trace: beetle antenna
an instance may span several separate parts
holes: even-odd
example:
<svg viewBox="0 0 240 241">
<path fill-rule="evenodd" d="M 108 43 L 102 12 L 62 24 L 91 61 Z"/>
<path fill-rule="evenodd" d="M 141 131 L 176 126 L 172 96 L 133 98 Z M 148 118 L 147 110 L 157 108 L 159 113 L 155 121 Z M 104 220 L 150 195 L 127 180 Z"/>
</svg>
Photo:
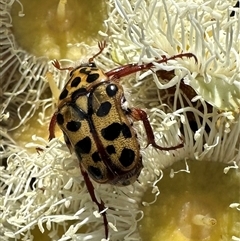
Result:
<svg viewBox="0 0 240 241">
<path fill-rule="evenodd" d="M 94 57 L 95 58 L 102 53 L 102 52 L 106 46 L 106 41 L 104 40 L 105 41 L 100 41 L 98 42 L 99 52 L 94 55 L 94 56 L 89 59 L 89 63 L 92 63 L 94 61 Z"/>
</svg>

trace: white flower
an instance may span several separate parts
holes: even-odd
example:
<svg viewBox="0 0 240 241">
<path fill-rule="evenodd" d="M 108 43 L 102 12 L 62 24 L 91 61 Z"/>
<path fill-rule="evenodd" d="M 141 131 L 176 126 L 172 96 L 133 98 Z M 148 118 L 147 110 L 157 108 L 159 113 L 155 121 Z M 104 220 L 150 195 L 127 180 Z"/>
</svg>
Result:
<svg viewBox="0 0 240 241">
<path fill-rule="evenodd" d="M 11 8 L 14 1 L 0 0 L 0 18 L 1 24 L 0 31 L 1 39 L 0 46 L 1 52 L 0 50 L 1 82 L 1 104 L 0 109 L 1 113 L 9 113 L 12 121 L 8 122 L 9 129 L 15 129 L 31 118 L 34 114 L 37 108 L 42 107 L 45 109 L 45 105 L 49 105 L 51 99 L 43 99 L 43 95 L 47 88 L 47 84 L 44 80 L 44 76 L 48 69 L 47 62 L 48 61 L 46 57 L 36 57 L 28 53 L 20 47 L 18 45 L 12 32 L 12 19 L 10 13 Z M 19 12 L 19 16 L 23 14 L 23 8 L 20 4 L 22 11 Z"/>
<path fill-rule="evenodd" d="M 209 1 L 164 1 L 151 0 L 147 1 L 109 0 L 109 17 L 105 22 L 107 28 L 106 33 L 99 32 L 104 36 L 108 35 L 109 47 L 96 61 L 97 65 L 106 71 L 119 64 L 154 62 L 154 66 L 150 70 L 139 72 L 124 79 L 124 85 L 130 106 L 147 109 L 157 142 L 163 146 L 174 146 L 184 141 L 184 148 L 169 152 L 160 152 L 151 147 L 142 150 L 144 167 L 139 177 L 139 181 L 128 187 L 120 188 L 109 185 L 94 184 L 96 196 L 104 201 L 107 211 L 111 240 L 139 240 L 138 225 L 137 221 L 144 217 L 140 207 L 143 195 L 148 187 L 152 187 L 156 199 L 160 192 L 157 183 L 162 179 L 163 169 L 181 160 L 198 160 L 223 162 L 230 165 L 225 172 L 232 168 L 238 169 L 240 157 L 240 122 L 239 107 L 240 103 L 239 86 L 239 9 L 233 9 L 235 2 Z M 33 240 L 32 229 L 38 227 L 42 233 L 49 229 L 49 235 L 52 240 L 104 240 L 104 228 L 102 218 L 99 214 L 96 205 L 92 202 L 80 172 L 78 162 L 74 154 L 71 156 L 66 146 L 61 139 L 53 139 L 50 143 L 42 138 L 33 135 L 33 140 L 24 149 L 17 146 L 7 133 L 7 128 L 0 131 L 4 138 L 1 143 L 1 153 L 3 160 L 0 172 L 0 236 L 5 240 L 12 238 L 27 240 Z M 11 1 L 7 6 L 5 1 L 0 1 L 3 24 L 0 30 L 4 41 L 1 47 L 8 57 L 1 62 L 5 73 L 9 72 L 6 83 L 3 87 L 3 100 L 1 120 L 12 119 L 6 113 L 13 113 L 10 106 L 18 107 L 16 113 L 21 119 L 20 125 L 35 112 L 35 105 L 52 106 L 52 99 L 41 101 L 40 96 L 48 85 L 42 78 L 47 68 L 60 89 L 64 86 L 67 76 L 66 72 L 46 67 L 46 59 L 34 60 L 38 70 L 36 73 L 28 64 L 31 57 L 21 50 L 16 51 L 15 46 L 10 44 L 11 35 L 7 29 L 11 21 L 6 6 L 10 7 Z M 169 57 L 186 52 L 196 55 L 198 62 L 193 58 L 177 58 L 165 63 L 157 63 L 164 56 Z M 141 124 L 136 123 L 139 141 L 143 148 L 146 143 L 145 133 Z M 19 84 L 10 88 L 10 83 L 15 80 L 15 72 L 21 72 Z M 21 116 L 22 103 L 29 103 L 30 107 L 27 115 Z M 230 207 L 238 211 L 240 200 L 234 200 Z M 17 63 L 12 71 L 8 63 Z M 197 223 L 207 216 L 197 216 Z M 230 18 L 231 10 L 235 10 L 235 15 Z M 171 171 L 172 178 L 179 171 Z M 89 48 L 89 55 L 94 52 L 94 48 Z M 63 236 L 58 232 L 61 226 L 63 230 Z M 61 60 L 67 65 L 73 62 Z M 34 148 L 38 148 L 38 152 L 30 152 Z M 232 239 L 238 240 L 237 233 Z M 187 167 L 186 172 L 192 172 Z M 21 66 L 22 61 L 27 64 Z"/>
</svg>

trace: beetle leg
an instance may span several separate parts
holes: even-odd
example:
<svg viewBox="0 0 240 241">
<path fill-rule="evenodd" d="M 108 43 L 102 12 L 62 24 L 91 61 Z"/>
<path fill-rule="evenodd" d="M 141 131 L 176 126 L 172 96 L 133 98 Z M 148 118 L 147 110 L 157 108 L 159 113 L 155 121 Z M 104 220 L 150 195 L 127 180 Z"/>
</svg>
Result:
<svg viewBox="0 0 240 241">
<path fill-rule="evenodd" d="M 56 119 L 56 114 L 57 116 L 56 112 L 55 112 L 52 117 L 49 125 L 49 138 L 47 139 L 52 140 L 54 137 L 55 139 L 55 133 Z"/>
<path fill-rule="evenodd" d="M 99 211 L 101 214 L 102 215 L 105 229 L 105 236 L 107 240 L 108 238 L 108 223 L 106 215 L 106 211 L 103 212 L 103 211 L 105 208 L 104 202 L 101 199 L 101 203 L 99 203 L 95 196 L 94 189 L 93 185 L 87 173 L 81 165 L 80 163 L 81 174 L 82 172 L 83 177 L 87 187 L 89 193 L 93 202 L 95 202 L 98 207 Z"/>
<path fill-rule="evenodd" d="M 139 64 L 133 63 L 135 64 L 127 64 L 116 68 L 105 73 L 108 77 L 112 77 L 112 80 L 117 80 L 128 75 L 135 73 L 142 70 L 148 70 L 153 68 L 155 64 L 151 63 L 143 64 Z M 164 55 L 163 55 L 161 60 L 157 60 L 154 62 L 159 63 L 163 63 L 173 59 L 186 57 L 189 58 L 193 57 L 195 59 L 196 63 L 198 62 L 196 57 L 194 54 L 190 53 L 180 53 L 182 54 L 175 55 L 168 58 Z"/>
<path fill-rule="evenodd" d="M 106 46 L 106 41 L 100 41 L 98 42 L 99 52 L 98 52 L 90 58 L 88 62 L 91 63 L 94 61 L 94 57 L 95 58 L 102 53 L 102 52 Z M 56 60 L 53 60 L 52 65 L 53 63 L 53 66 L 59 70 L 66 70 L 71 71 L 75 68 L 71 67 L 68 67 L 62 68 L 58 60 L 54 59 Z"/>
<path fill-rule="evenodd" d="M 183 143 L 180 144 L 176 146 L 168 147 L 162 147 L 156 144 L 155 139 L 153 131 L 147 116 L 146 112 L 143 111 L 143 110 L 136 108 L 132 108 L 130 112 L 130 115 L 137 121 L 142 121 L 146 132 L 148 142 L 147 145 L 148 147 L 150 144 L 154 147 L 160 150 L 164 150 L 166 151 L 178 149 L 183 147 Z"/>
<path fill-rule="evenodd" d="M 54 59 L 56 60 L 53 60 L 52 65 L 59 70 L 66 70 L 71 71 L 75 68 L 71 67 L 68 67 L 62 68 L 58 60 Z"/>
<path fill-rule="evenodd" d="M 102 52 L 106 46 L 106 41 L 100 41 L 98 42 L 99 52 L 94 55 L 94 56 L 90 58 L 88 62 L 91 63 L 94 61 L 94 57 L 95 58 L 102 53 Z"/>
</svg>

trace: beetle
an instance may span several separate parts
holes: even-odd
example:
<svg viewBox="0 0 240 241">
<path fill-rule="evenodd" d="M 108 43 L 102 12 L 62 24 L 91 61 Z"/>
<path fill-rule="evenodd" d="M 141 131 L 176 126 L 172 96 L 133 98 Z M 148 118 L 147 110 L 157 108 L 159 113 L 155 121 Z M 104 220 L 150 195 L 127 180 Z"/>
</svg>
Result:
<svg viewBox="0 0 240 241">
<path fill-rule="evenodd" d="M 143 167 L 139 144 L 136 133 L 133 127 L 133 122 L 138 121 L 142 121 L 146 132 L 147 140 L 147 146 L 150 145 L 159 150 L 171 151 L 183 147 L 183 142 L 176 146 L 168 147 L 161 147 L 155 141 L 153 131 L 145 111 L 141 109 L 133 107 L 128 107 L 124 94 L 123 88 L 120 82 L 121 78 L 137 72 L 154 68 L 154 63 L 138 64 L 127 64 L 116 68 L 105 73 L 95 65 L 94 59 L 101 54 L 106 45 L 106 41 L 98 43 L 99 52 L 89 59 L 88 63 L 82 64 L 75 68 L 70 67 L 62 68 L 57 60 L 52 63 L 57 69 L 70 71 L 70 77 L 62 91 L 59 97 L 58 107 L 51 119 L 49 126 L 49 141 L 55 137 L 55 127 L 57 123 L 63 133 L 65 142 L 71 152 L 75 152 L 78 159 L 81 172 L 92 200 L 97 204 L 99 211 L 102 215 L 105 229 L 105 237 L 108 238 L 108 223 L 104 203 L 101 199 L 100 203 L 96 198 L 94 192 L 94 188 L 90 178 L 96 182 L 102 184 L 106 183 L 119 186 L 125 186 L 134 183 L 137 179 Z M 160 60 L 155 61 L 158 63 L 163 63 L 173 59 L 187 57 L 193 57 L 197 60 L 195 56 L 191 53 L 183 53 L 167 58 L 165 56 Z"/>
</svg>

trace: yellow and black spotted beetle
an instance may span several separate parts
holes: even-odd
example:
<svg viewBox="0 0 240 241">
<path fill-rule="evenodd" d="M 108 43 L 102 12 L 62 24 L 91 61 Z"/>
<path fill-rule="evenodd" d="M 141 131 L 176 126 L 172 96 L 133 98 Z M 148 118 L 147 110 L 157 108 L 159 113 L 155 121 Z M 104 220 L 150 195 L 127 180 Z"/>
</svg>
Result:
<svg viewBox="0 0 240 241">
<path fill-rule="evenodd" d="M 65 141 L 71 152 L 75 152 L 78 159 L 80 168 L 90 195 L 92 200 L 97 204 L 99 210 L 102 214 L 105 228 L 105 237 L 108 238 L 108 223 L 103 200 L 100 202 L 95 198 L 94 189 L 89 177 L 98 183 L 108 183 L 113 185 L 124 186 L 129 185 L 136 181 L 143 167 L 140 151 L 140 146 L 133 125 L 133 121 L 142 121 L 145 128 L 148 142 L 147 146 L 151 144 L 155 148 L 168 151 L 183 147 L 183 143 L 172 147 L 162 147 L 156 144 L 152 128 L 147 117 L 146 112 L 141 109 L 131 107 L 127 107 L 124 95 L 123 88 L 119 82 L 121 78 L 133 73 L 154 68 L 154 63 L 140 64 L 127 64 L 109 71 L 105 73 L 95 65 L 94 58 L 100 54 L 106 46 L 106 42 L 98 42 L 99 52 L 89 59 L 88 63 L 79 66 L 75 68 L 62 68 L 57 60 L 52 63 L 58 70 L 70 70 L 70 78 L 59 96 L 58 107 L 51 120 L 49 127 L 49 139 L 55 138 L 55 126 L 57 123 L 63 133 Z M 183 53 L 167 58 L 165 56 L 160 60 L 155 61 L 158 63 L 163 63 L 176 58 L 191 57 L 197 58 L 193 54 L 189 53 Z"/>
</svg>

